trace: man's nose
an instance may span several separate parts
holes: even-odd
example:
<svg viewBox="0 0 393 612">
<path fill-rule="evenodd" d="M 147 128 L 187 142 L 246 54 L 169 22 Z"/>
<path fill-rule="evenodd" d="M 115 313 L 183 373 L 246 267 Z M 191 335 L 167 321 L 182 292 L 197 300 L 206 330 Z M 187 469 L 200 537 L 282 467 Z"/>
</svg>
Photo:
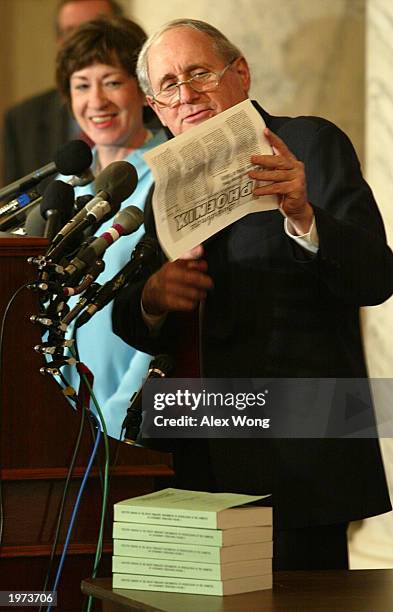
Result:
<svg viewBox="0 0 393 612">
<path fill-rule="evenodd" d="M 201 93 L 196 91 L 191 87 L 191 83 L 185 82 L 178 85 L 179 95 L 179 102 L 184 103 L 189 103 L 193 101 L 199 97 Z"/>
</svg>

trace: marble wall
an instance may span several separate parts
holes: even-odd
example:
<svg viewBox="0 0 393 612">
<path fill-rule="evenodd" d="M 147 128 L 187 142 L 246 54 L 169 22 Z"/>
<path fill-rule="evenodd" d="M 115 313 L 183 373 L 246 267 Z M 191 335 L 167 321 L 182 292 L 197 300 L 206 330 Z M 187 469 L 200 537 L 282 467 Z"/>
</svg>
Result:
<svg viewBox="0 0 393 612">
<path fill-rule="evenodd" d="M 393 3 L 389 0 L 368 0 L 367 8 L 366 85 L 366 177 L 373 189 L 383 215 L 390 245 L 393 245 L 393 127 Z M 374 385 L 376 407 L 378 412 L 387 412 L 392 414 L 393 362 L 392 340 L 393 336 L 393 297 L 381 306 L 365 309 L 363 321 L 365 342 L 370 375 L 378 379 Z M 351 562 L 353 568 L 382 567 L 393 567 L 393 514 L 389 513 L 352 526 L 351 541 Z M 390 489 L 391 498 L 393 501 L 393 438 L 381 439 L 381 443 Z"/>
<path fill-rule="evenodd" d="M 389 243 L 393 245 L 393 133 L 393 5 L 390 0 L 368 0 L 367 23 L 366 100 L 366 176 L 373 189 L 385 221 Z M 383 307 L 370 309 L 365 318 L 369 337 L 368 347 L 373 354 L 370 361 L 372 376 L 393 378 L 393 352 L 391 348 L 391 340 L 393 336 L 393 300 L 389 300 Z M 378 351 L 374 350 L 376 346 L 380 347 Z"/>
</svg>

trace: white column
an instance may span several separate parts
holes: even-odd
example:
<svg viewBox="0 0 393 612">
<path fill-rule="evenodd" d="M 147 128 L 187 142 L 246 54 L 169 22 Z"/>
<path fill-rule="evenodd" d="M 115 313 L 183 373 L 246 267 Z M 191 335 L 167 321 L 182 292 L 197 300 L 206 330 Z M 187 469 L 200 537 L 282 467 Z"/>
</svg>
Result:
<svg viewBox="0 0 393 612">
<path fill-rule="evenodd" d="M 393 2 L 389 0 L 368 0 L 367 6 L 366 83 L 366 177 L 373 190 L 383 216 L 390 246 L 393 245 L 393 54 Z M 363 320 L 365 343 L 370 376 L 376 379 L 374 386 L 377 415 L 383 412 L 393 414 L 393 298 L 381 306 L 365 309 Z M 393 512 L 353 525 L 351 529 L 350 548 L 351 567 L 356 568 L 376 567 L 383 568 L 393 567 Z M 393 438 L 382 438 L 381 443 L 390 490 L 390 495 L 393 500 Z"/>
</svg>

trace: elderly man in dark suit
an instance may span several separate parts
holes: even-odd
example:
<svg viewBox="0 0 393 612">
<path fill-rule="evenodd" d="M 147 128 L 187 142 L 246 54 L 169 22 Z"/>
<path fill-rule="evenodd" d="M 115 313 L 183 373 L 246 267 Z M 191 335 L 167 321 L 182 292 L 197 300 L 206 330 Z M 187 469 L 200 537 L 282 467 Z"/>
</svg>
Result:
<svg viewBox="0 0 393 612">
<path fill-rule="evenodd" d="M 10 183 L 52 160 L 57 149 L 64 143 L 73 138 L 79 137 L 80 131 L 56 89 L 51 89 L 43 93 L 32 97 L 9 109 L 5 115 L 4 124 L 4 174 L 5 184 Z M 113 14 L 122 15 L 123 11 L 121 6 L 114 0 L 60 0 L 57 5 L 56 18 L 56 38 L 59 46 L 66 35 L 80 24 L 93 19 L 99 15 Z"/>
<path fill-rule="evenodd" d="M 256 104 L 267 126 L 265 135 L 276 155 L 255 155 L 250 159 L 256 168 L 248 174 L 256 180 L 255 195 L 276 194 L 280 210 L 253 213 L 219 232 L 192 253 L 199 258 L 166 262 L 143 283 L 125 288 L 116 301 L 113 313 L 114 329 L 124 340 L 152 354 L 166 351 L 187 337 L 178 333 L 179 315 L 197 309 L 202 302 L 200 337 L 203 376 L 213 378 L 367 378 L 359 321 L 359 306 L 382 303 L 393 293 L 393 255 L 386 242 L 382 221 L 371 191 L 362 176 L 359 163 L 349 139 L 333 124 L 318 117 L 273 117 Z M 347 568 L 346 528 L 349 521 L 391 510 L 377 439 L 256 439 L 180 441 L 174 446 L 177 486 L 188 488 L 198 487 L 261 494 L 273 491 L 274 513 L 274 563 L 276 569 Z M 216 29 L 203 22 L 180 20 L 169 23 L 147 41 L 139 57 L 139 78 L 150 105 L 175 136 L 249 97 L 250 73 L 243 54 Z M 147 230 L 154 233 L 154 223 L 146 220 Z"/>
</svg>

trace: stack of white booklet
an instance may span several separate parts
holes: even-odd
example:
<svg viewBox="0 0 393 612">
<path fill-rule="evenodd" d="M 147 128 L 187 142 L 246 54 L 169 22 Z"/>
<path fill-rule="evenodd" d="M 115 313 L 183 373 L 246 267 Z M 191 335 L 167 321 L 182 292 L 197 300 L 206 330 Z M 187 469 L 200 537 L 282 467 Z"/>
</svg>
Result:
<svg viewBox="0 0 393 612">
<path fill-rule="evenodd" d="M 219 493 L 209 493 L 172 489 L 165 490 L 119 502 L 114 507 L 114 525 L 113 588 L 120 588 L 216 595 L 225 595 L 260 590 L 272 587 L 272 508 L 268 506 L 245 505 L 263 498 L 254 496 Z"/>
</svg>

